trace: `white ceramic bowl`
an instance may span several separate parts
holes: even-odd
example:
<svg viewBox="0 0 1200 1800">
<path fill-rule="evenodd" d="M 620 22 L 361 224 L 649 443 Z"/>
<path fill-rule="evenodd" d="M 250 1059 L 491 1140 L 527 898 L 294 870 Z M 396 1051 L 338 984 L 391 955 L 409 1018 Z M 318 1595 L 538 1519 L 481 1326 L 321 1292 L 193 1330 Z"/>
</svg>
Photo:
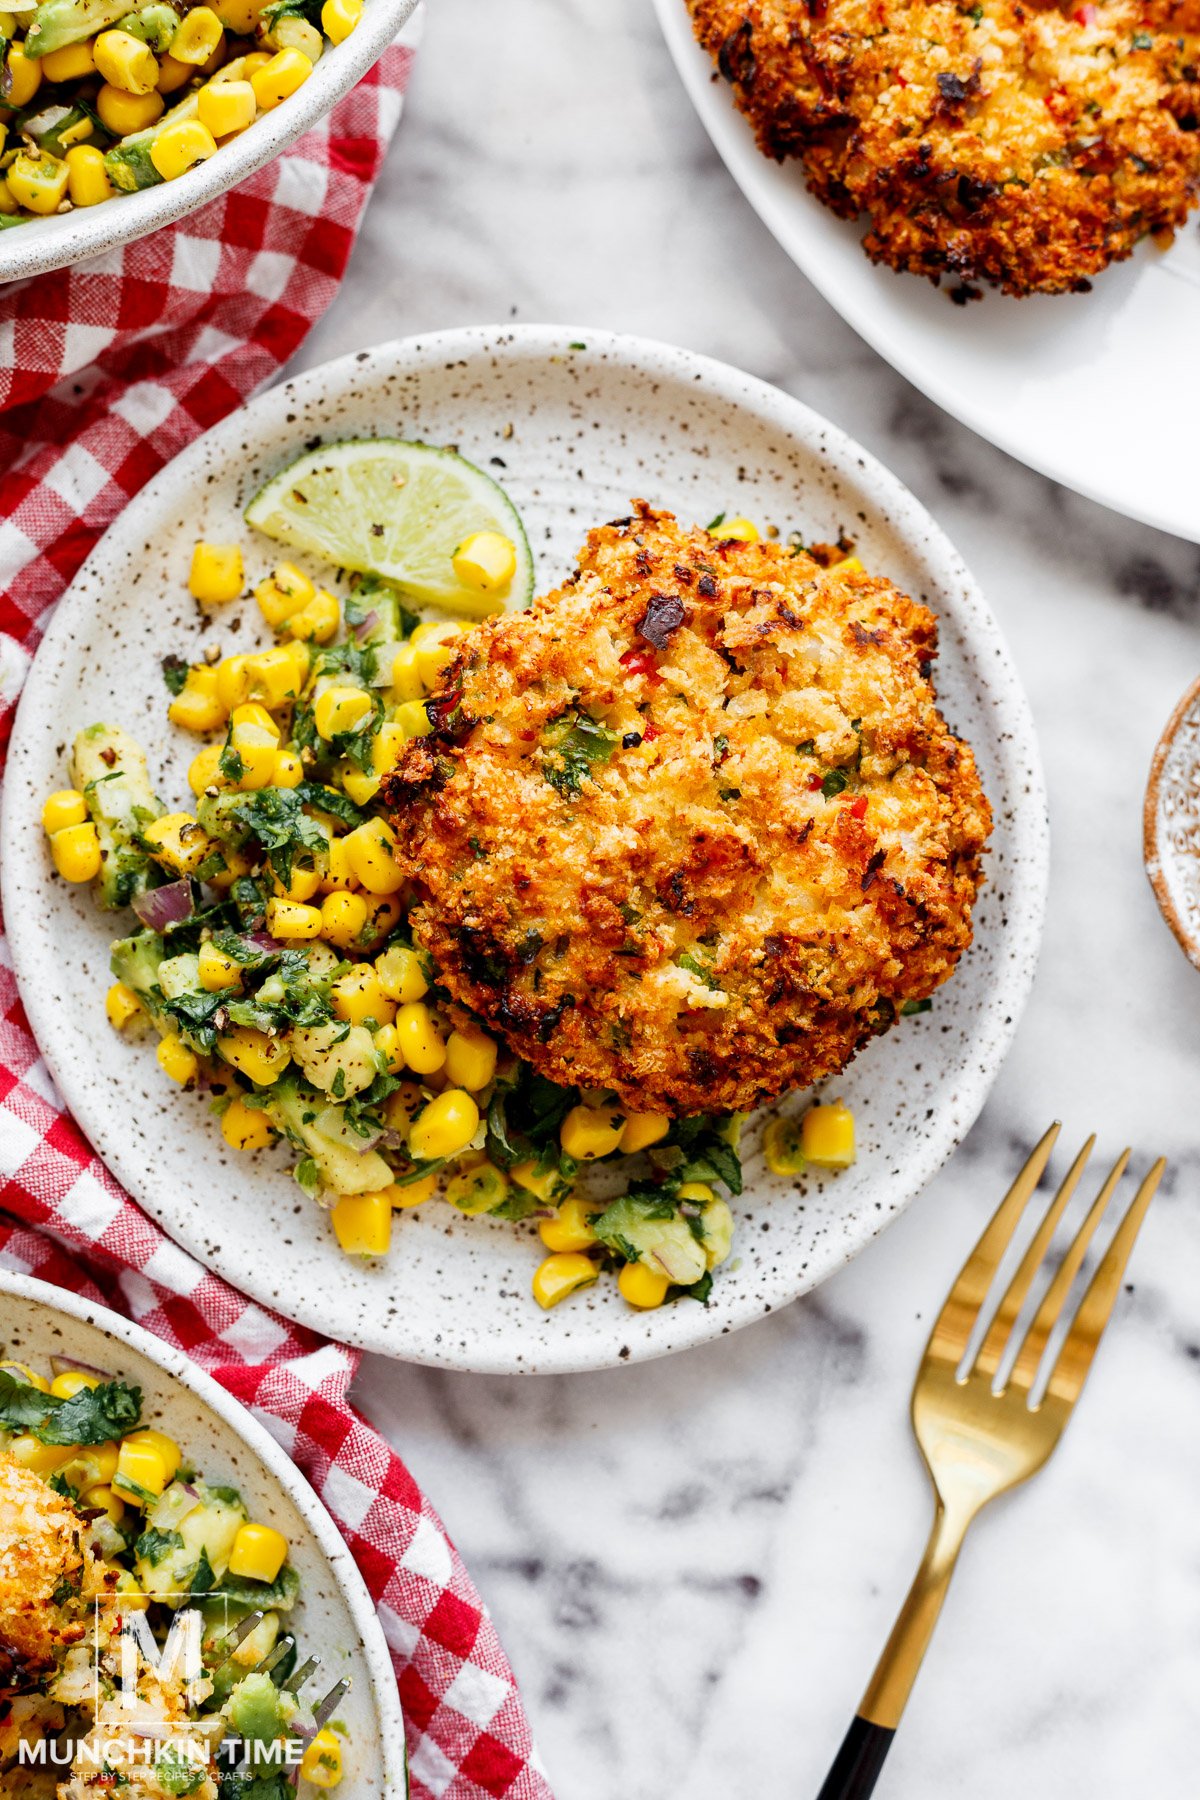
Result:
<svg viewBox="0 0 1200 1800">
<path fill-rule="evenodd" d="M 252 1516 L 271 1523 L 289 1539 L 291 1561 L 302 1579 L 301 1600 L 288 1622 L 295 1629 L 301 1657 L 319 1655 L 322 1665 L 305 1694 L 320 1698 L 338 1680 L 348 1676 L 351 1686 L 337 1713 L 347 1723 L 345 1800 L 402 1800 L 407 1793 L 403 1720 L 390 1656 L 372 1601 L 347 1547 L 315 1493 L 272 1437 L 224 1390 L 183 1355 L 116 1314 L 45 1283 L 0 1269 L 0 1358 L 44 1365 L 53 1357 L 79 1360 L 142 1387 L 146 1418 L 178 1441 L 208 1480 L 239 1487 Z"/>
<path fill-rule="evenodd" d="M 1039 944 L 1048 852 L 1044 799 L 1032 720 L 1002 637 L 957 554 L 918 502 L 866 452 L 794 399 L 734 369 L 671 347 L 586 329 L 533 327 L 464 329 L 362 351 L 276 387 L 197 441 L 139 495 L 110 530 L 60 604 L 26 686 L 10 749 L 2 840 L 4 904 L 18 979 L 38 1042 L 76 1118 L 119 1179 L 193 1254 L 266 1304 L 349 1341 L 411 1359 L 494 1372 L 591 1368 L 669 1352 L 745 1324 L 811 1288 L 860 1248 L 917 1193 L 970 1127 L 997 1072 L 1027 995 Z M 688 523 L 733 510 L 827 542 L 848 531 L 866 564 L 930 603 L 942 621 L 937 690 L 947 716 L 973 743 L 997 820 L 973 948 L 930 1011 L 871 1044 L 829 1089 L 856 1109 L 861 1158 L 840 1178 L 780 1179 L 767 1172 L 760 1153 L 762 1117 L 746 1131 L 747 1193 L 737 1205 L 736 1263 L 720 1272 L 707 1308 L 690 1300 L 635 1315 L 609 1279 L 544 1314 L 528 1291 L 540 1248 L 532 1228 L 462 1217 L 440 1202 L 402 1214 L 389 1258 L 375 1268 L 342 1256 L 325 1217 L 293 1185 L 280 1150 L 248 1159 L 228 1150 L 200 1098 L 169 1086 L 148 1046 L 116 1039 L 103 1018 L 109 940 L 129 925 L 96 914 L 89 896 L 54 879 L 39 821 L 42 799 L 65 780 L 64 752 L 77 728 L 100 718 L 123 724 L 146 744 L 162 796 L 181 804 L 196 740 L 166 725 L 161 656 L 269 638 L 253 603 L 222 611 L 206 629 L 184 587 L 194 539 L 245 540 L 251 581 L 274 565 L 276 546 L 249 538 L 240 512 L 257 487 L 310 440 L 376 433 L 456 445 L 479 466 L 494 467 L 526 520 L 542 592 L 568 573 L 587 528 L 625 513 L 635 495 L 672 508 Z"/>
<path fill-rule="evenodd" d="M 175 180 L 94 206 L 34 220 L 0 233 L 0 283 L 22 279 L 94 257 L 139 239 L 191 213 L 242 182 L 283 151 L 335 105 L 371 67 L 416 9 L 419 0 L 368 0 L 360 24 L 340 46 L 327 45 L 310 78 L 289 98 L 209 159 Z"/>
</svg>

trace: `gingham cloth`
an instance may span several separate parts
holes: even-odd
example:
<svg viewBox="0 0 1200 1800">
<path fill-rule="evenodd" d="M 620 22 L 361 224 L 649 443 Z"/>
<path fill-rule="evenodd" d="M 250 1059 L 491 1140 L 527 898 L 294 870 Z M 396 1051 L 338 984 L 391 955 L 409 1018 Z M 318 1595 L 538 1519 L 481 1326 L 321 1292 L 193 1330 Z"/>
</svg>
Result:
<svg viewBox="0 0 1200 1800">
<path fill-rule="evenodd" d="M 0 755 L 21 681 L 59 594 L 122 505 L 185 444 L 248 397 L 290 357 L 336 293 L 369 194 L 399 116 L 412 50 L 401 41 L 319 127 L 243 185 L 175 227 L 92 262 L 0 292 Z M 413 1792 L 421 1800 L 551 1800 L 511 1670 L 485 1609 L 440 1520 L 402 1463 L 347 1401 L 359 1357 L 252 1304 L 174 1245 L 119 1188 L 65 1112 L 38 1052 L 20 1004 L 0 919 L 0 1212 L 0 1264 L 102 1300 L 186 1352 L 259 1417 L 309 1478 L 346 1538 L 373 1597 L 391 1649 L 406 1719 Z"/>
</svg>

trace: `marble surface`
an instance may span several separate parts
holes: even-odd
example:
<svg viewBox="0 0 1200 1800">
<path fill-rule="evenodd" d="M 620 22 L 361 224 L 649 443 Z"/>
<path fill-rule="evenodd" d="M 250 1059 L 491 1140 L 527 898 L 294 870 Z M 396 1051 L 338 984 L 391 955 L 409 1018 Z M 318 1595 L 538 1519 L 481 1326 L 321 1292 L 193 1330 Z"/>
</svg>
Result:
<svg viewBox="0 0 1200 1800">
<path fill-rule="evenodd" d="M 797 274 L 732 187 L 678 86 L 648 8 L 636 0 L 433 1 L 410 104 L 343 292 L 299 358 L 301 366 L 418 328 L 515 318 L 601 324 L 677 341 L 741 364 L 822 409 L 894 468 L 943 523 L 981 580 L 1023 668 L 1043 741 L 1054 832 L 1052 895 L 1040 976 L 1014 1050 L 981 1120 L 947 1171 L 873 1247 L 814 1296 L 736 1337 L 663 1363 L 562 1380 L 478 1379 L 371 1361 L 359 1382 L 360 1402 L 390 1434 L 443 1512 L 495 1614 L 521 1679 L 558 1800 L 721 1800 L 815 1795 L 914 1566 L 927 1529 L 928 1493 L 906 1420 L 908 1391 L 932 1312 L 1027 1146 L 1057 1114 L 1072 1145 L 1094 1127 L 1105 1158 L 1129 1141 L 1139 1168 L 1161 1150 L 1172 1162 L 1080 1413 L 1053 1464 L 979 1523 L 879 1791 L 899 1800 L 942 1795 L 1184 1799 L 1194 1793 L 1200 1668 L 1200 1222 L 1197 1218 L 1200 983 L 1159 918 L 1140 864 L 1140 798 L 1156 732 L 1200 664 L 1200 549 L 1138 527 L 1050 485 L 945 418 L 865 348 Z"/>
</svg>

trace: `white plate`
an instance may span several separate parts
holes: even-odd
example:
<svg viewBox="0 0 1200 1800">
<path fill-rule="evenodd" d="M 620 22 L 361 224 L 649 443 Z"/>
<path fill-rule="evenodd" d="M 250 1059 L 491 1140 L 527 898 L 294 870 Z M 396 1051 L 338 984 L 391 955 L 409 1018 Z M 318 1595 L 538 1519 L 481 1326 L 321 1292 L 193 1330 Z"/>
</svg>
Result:
<svg viewBox="0 0 1200 1800">
<path fill-rule="evenodd" d="M 378 59 L 413 14 L 419 0 L 369 0 L 361 22 L 340 46 L 327 45 L 310 78 L 287 100 L 255 121 L 252 127 L 219 148 L 218 153 L 179 178 L 98 205 L 31 220 L 0 233 L 0 283 L 22 279 L 94 257 L 137 240 L 189 214 L 235 187 L 285 150 L 347 94 Z M 404 42 L 416 42 L 416 23 Z"/>
<path fill-rule="evenodd" d="M 1200 237 L 1194 216 L 1167 252 L 1145 241 L 1130 260 L 1101 274 L 1091 294 L 1017 299 L 994 294 L 960 308 L 928 281 L 871 264 L 860 247 L 861 227 L 837 218 L 808 192 L 798 163 L 777 164 L 761 153 L 724 80 L 715 80 L 712 59 L 696 44 L 685 0 L 655 0 L 661 28 L 688 93 L 729 171 L 777 241 L 824 297 L 868 343 L 939 406 L 1029 466 L 1127 516 L 1200 542 L 1200 498 L 1196 478 L 1195 423 L 1200 414 Z"/>
<path fill-rule="evenodd" d="M 1048 860 L 1044 797 L 1030 714 L 1003 640 L 960 559 L 918 503 L 868 455 L 796 401 L 730 368 L 671 348 L 589 330 L 530 327 L 455 331 L 357 353 L 281 385 L 201 438 L 145 489 L 106 535 L 63 600 L 32 670 L 12 737 L 2 843 L 6 910 L 21 991 L 41 1047 L 74 1114 L 113 1172 L 176 1239 L 256 1299 L 348 1341 L 419 1361 L 490 1371 L 583 1369 L 666 1353 L 744 1324 L 810 1288 L 868 1241 L 940 1166 L 976 1116 L 1011 1037 L 1035 968 Z M 531 1228 L 463 1218 L 439 1202 L 398 1218 L 390 1260 L 371 1269 L 341 1256 L 325 1219 L 282 1172 L 282 1151 L 252 1161 L 228 1151 L 200 1099 L 168 1086 L 147 1046 L 115 1039 L 102 1014 L 111 924 L 52 875 L 38 816 L 44 794 L 64 783 L 64 754 L 77 727 L 100 718 L 123 724 L 146 743 L 161 795 L 178 805 L 196 740 L 167 726 L 159 660 L 167 651 L 196 656 L 202 629 L 183 583 L 195 538 L 250 540 L 239 515 L 250 494 L 310 439 L 376 432 L 455 444 L 477 464 L 495 467 L 525 517 L 543 591 L 567 573 L 587 527 L 626 512 L 631 497 L 647 496 L 693 522 L 733 508 L 813 539 L 852 534 L 866 562 L 932 604 L 942 619 L 941 698 L 948 715 L 974 743 L 997 821 L 975 947 L 932 1011 L 873 1044 L 834 1087 L 857 1111 L 862 1158 L 844 1177 L 796 1185 L 765 1173 L 753 1131 L 733 1269 L 721 1271 L 708 1309 L 688 1300 L 647 1315 L 630 1312 L 610 1280 L 543 1314 L 528 1293 L 539 1246 Z M 235 638 L 225 615 L 206 635 L 231 646 L 267 636 L 251 605 Z M 250 578 L 272 566 L 272 545 L 247 540 Z"/>
<path fill-rule="evenodd" d="M 321 1667 L 304 1696 L 320 1698 L 342 1677 L 352 1684 L 337 1713 L 349 1727 L 344 1751 L 346 1800 L 402 1800 L 407 1793 L 403 1721 L 391 1659 L 373 1604 L 348 1548 L 321 1502 L 277 1443 L 244 1408 L 182 1354 L 111 1311 L 45 1283 L 0 1269 L 0 1356 L 42 1366 L 53 1356 L 82 1361 L 142 1388 L 146 1418 L 176 1440 L 208 1480 L 238 1487 L 253 1517 L 269 1522 L 289 1538 L 289 1558 L 302 1579 L 301 1599 L 287 1624 L 295 1630 L 302 1660 L 311 1653 L 320 1657 Z"/>
</svg>

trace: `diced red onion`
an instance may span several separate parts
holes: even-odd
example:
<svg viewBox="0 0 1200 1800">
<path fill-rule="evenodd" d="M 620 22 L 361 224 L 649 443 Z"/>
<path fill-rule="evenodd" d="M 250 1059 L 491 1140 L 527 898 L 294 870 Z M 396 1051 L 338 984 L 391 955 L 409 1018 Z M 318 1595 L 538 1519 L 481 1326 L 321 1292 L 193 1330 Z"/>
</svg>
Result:
<svg viewBox="0 0 1200 1800">
<path fill-rule="evenodd" d="M 194 908 L 190 881 L 182 879 L 148 891 L 133 900 L 133 910 L 144 925 L 159 933 L 184 922 L 192 915 Z"/>
<path fill-rule="evenodd" d="M 111 1381 L 115 1378 L 112 1373 L 90 1364 L 75 1359 L 52 1356 L 50 1359 L 53 1372 L 56 1376 L 72 1372 L 79 1372 L 96 1377 L 104 1381 Z"/>
<path fill-rule="evenodd" d="M 360 642 L 379 624 L 379 616 L 376 610 L 372 609 L 364 617 L 361 621 L 352 627 L 353 636 Z"/>
<path fill-rule="evenodd" d="M 377 1141 L 387 1149 L 399 1150 L 406 1147 L 407 1139 L 405 1135 L 392 1129 L 385 1129 Z"/>
<path fill-rule="evenodd" d="M 285 947 L 282 943 L 265 931 L 257 931 L 244 934 L 245 940 L 259 950 L 265 953 L 281 953 Z"/>
</svg>

